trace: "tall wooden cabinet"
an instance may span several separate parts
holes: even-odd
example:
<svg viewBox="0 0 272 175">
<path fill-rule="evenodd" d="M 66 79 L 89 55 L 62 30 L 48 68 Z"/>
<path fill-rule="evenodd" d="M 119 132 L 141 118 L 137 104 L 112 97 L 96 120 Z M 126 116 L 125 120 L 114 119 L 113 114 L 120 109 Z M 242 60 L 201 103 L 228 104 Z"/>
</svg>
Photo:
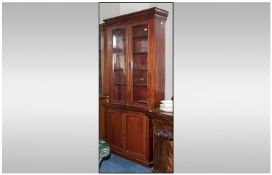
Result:
<svg viewBox="0 0 272 175">
<path fill-rule="evenodd" d="M 158 8 L 152 8 L 104 20 L 104 24 L 107 37 L 107 53 L 109 92 L 109 102 L 106 106 L 106 120 L 107 140 L 111 147 L 112 151 L 125 157 L 139 162 L 147 166 L 152 165 L 152 129 L 150 119 L 144 114 L 150 110 L 159 106 L 160 100 L 164 99 L 165 79 L 165 23 L 167 18 L 168 12 Z"/>
</svg>

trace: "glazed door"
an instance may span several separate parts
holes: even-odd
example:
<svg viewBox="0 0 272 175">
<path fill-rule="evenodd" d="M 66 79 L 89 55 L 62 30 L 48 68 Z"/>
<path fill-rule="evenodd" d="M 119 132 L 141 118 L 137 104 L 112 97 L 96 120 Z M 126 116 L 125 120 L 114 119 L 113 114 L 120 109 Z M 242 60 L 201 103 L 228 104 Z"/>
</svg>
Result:
<svg viewBox="0 0 272 175">
<path fill-rule="evenodd" d="M 126 113 L 124 114 L 125 126 L 125 151 L 128 155 L 144 160 L 146 159 L 147 138 L 147 125 L 146 116 L 142 114 L 130 112 L 131 113 Z"/>
<path fill-rule="evenodd" d="M 111 148 L 118 151 L 122 151 L 123 149 L 123 135 L 124 137 L 123 128 L 123 117 L 121 112 L 112 110 L 108 110 L 107 113 L 107 138 Z"/>
<path fill-rule="evenodd" d="M 139 24 L 131 26 L 130 31 L 131 35 L 130 40 L 131 38 L 130 44 L 131 42 L 130 53 L 131 53 L 129 71 L 130 69 L 130 82 L 131 86 L 130 97 L 130 104 L 134 106 L 141 107 L 146 107 L 148 104 L 148 60 L 149 52 L 148 54 L 149 48 L 149 31 L 148 24 Z"/>
<path fill-rule="evenodd" d="M 127 36 L 127 32 L 126 27 L 120 27 L 116 28 L 110 29 L 110 33 L 109 37 L 111 37 L 109 46 L 110 50 L 110 54 L 109 55 L 111 62 L 111 69 L 112 67 L 111 76 L 111 102 L 113 103 L 122 104 L 126 104 L 127 102 L 127 85 L 128 87 L 127 80 L 127 64 L 126 66 L 127 60 L 127 39 L 126 41 Z"/>
</svg>

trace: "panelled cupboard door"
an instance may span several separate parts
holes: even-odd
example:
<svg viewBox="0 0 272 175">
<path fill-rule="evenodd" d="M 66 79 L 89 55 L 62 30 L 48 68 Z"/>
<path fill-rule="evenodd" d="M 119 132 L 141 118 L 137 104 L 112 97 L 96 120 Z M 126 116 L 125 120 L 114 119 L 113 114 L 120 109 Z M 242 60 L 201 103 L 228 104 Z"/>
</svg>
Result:
<svg viewBox="0 0 272 175">
<path fill-rule="evenodd" d="M 147 135 L 147 121 L 146 117 L 142 114 L 134 113 L 126 113 L 124 114 L 125 120 L 125 150 L 126 154 L 127 154 L 140 159 L 145 160 L 146 156 Z"/>
<path fill-rule="evenodd" d="M 114 149 L 114 150 L 121 151 L 123 150 L 123 129 L 122 125 L 123 121 L 123 117 L 121 112 L 112 110 L 108 110 L 107 113 L 107 135 L 108 141 L 110 145 L 110 147 Z"/>
</svg>

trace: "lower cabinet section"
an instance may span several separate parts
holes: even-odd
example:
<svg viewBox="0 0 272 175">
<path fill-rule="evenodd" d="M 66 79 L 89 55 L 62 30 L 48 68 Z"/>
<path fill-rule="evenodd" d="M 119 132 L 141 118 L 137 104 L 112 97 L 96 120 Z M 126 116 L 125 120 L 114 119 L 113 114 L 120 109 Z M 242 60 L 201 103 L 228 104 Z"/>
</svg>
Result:
<svg viewBox="0 0 272 175">
<path fill-rule="evenodd" d="M 146 166 L 152 166 L 152 137 L 150 137 L 152 129 L 149 117 L 146 116 L 145 113 L 128 110 L 108 108 L 107 109 L 106 117 L 107 121 L 107 136 L 108 142 L 113 152 L 118 154 L 131 160 L 136 161 Z"/>
</svg>

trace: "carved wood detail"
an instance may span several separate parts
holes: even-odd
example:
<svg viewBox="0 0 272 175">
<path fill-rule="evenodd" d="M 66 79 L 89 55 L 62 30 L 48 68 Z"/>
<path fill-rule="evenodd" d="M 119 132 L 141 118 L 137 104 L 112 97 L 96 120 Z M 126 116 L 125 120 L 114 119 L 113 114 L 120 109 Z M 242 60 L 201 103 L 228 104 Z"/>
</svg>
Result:
<svg viewBox="0 0 272 175">
<path fill-rule="evenodd" d="M 154 131 L 154 136 L 160 138 L 160 139 L 164 139 L 173 140 L 173 133 L 167 129 L 156 129 L 158 130 Z"/>
</svg>

